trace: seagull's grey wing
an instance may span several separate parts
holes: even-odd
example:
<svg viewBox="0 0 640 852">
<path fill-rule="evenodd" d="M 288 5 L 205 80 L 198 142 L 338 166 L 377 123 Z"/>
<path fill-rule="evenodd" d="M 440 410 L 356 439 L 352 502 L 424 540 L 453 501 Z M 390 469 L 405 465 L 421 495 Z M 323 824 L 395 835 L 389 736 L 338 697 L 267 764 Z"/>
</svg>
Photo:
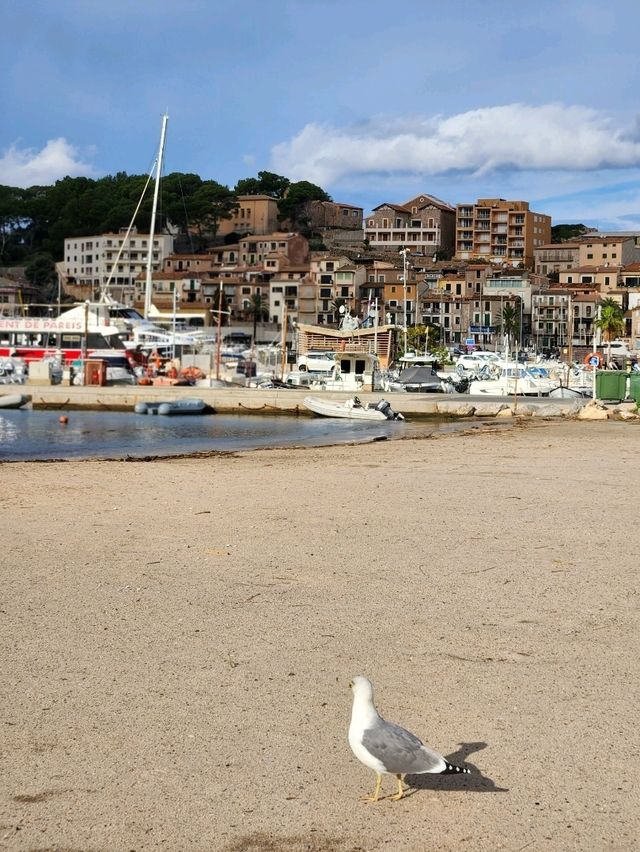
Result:
<svg viewBox="0 0 640 852">
<path fill-rule="evenodd" d="M 447 764 L 443 757 L 437 752 L 422 743 L 420 739 L 410 732 L 399 726 L 379 718 L 372 727 L 363 732 L 362 743 L 366 750 L 382 763 L 388 773 L 399 774 L 409 774 L 438 773 L 446 770 Z"/>
</svg>

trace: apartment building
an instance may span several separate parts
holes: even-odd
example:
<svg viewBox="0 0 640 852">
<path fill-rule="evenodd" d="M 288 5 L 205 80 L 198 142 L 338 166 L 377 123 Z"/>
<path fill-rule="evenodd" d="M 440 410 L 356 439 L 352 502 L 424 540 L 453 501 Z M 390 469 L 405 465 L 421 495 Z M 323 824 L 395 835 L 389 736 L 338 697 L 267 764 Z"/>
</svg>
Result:
<svg viewBox="0 0 640 852">
<path fill-rule="evenodd" d="M 231 214 L 230 219 L 224 219 L 219 222 L 217 236 L 222 237 L 235 233 L 241 234 L 264 235 L 273 233 L 278 230 L 278 204 L 275 198 L 265 195 L 242 195 L 237 198 L 238 206 Z"/>
<path fill-rule="evenodd" d="M 568 355 L 572 347 L 594 347 L 595 321 L 598 315 L 598 307 L 601 297 L 596 286 L 589 283 L 584 286 L 568 287 L 557 285 L 550 287 L 546 291 L 533 293 L 532 322 L 533 341 L 537 349 L 560 349 Z"/>
<path fill-rule="evenodd" d="M 617 292 L 622 270 L 621 266 L 612 264 L 599 266 L 591 265 L 580 266 L 561 271 L 559 275 L 559 284 L 566 286 L 580 284 L 593 284 L 603 297 L 620 298 Z"/>
<path fill-rule="evenodd" d="M 533 268 L 535 248 L 549 243 L 551 236 L 551 216 L 530 211 L 528 202 L 507 200 L 499 198 L 477 199 L 476 204 L 458 204 L 456 210 L 455 258 L 461 260 L 483 259 L 495 264 L 502 263 Z"/>
<path fill-rule="evenodd" d="M 417 271 L 412 267 L 407 267 L 406 283 L 403 269 L 392 268 L 384 272 L 383 302 L 385 315 L 383 320 L 387 324 L 392 324 L 404 327 L 414 325 L 417 321 L 417 301 L 419 278 Z"/>
<path fill-rule="evenodd" d="M 383 203 L 375 208 L 365 219 L 364 236 L 371 249 L 388 252 L 398 252 L 403 248 L 408 248 L 413 252 L 432 256 L 438 253 L 444 253 L 450 256 L 454 248 L 455 218 L 455 210 L 451 205 L 427 194 L 421 194 L 402 204 Z"/>
<path fill-rule="evenodd" d="M 248 267 L 261 266 L 271 261 L 274 270 L 279 258 L 289 263 L 300 264 L 307 262 L 309 257 L 309 244 L 305 237 L 294 233 L 276 232 L 259 236 L 248 236 L 239 240 L 238 247 L 238 265 Z"/>
<path fill-rule="evenodd" d="M 97 296 L 101 288 L 109 282 L 109 288 L 112 295 L 124 302 L 130 301 L 134 293 L 136 280 L 146 271 L 148 260 L 150 235 L 138 233 L 134 227 L 127 238 L 127 229 L 122 229 L 118 232 L 91 236 L 69 238 L 64 240 L 64 283 L 77 287 L 86 288 L 88 297 Z M 158 271 L 162 268 L 165 258 L 173 252 L 173 235 L 158 234 L 153 237 L 152 256 L 152 271 Z"/>
<path fill-rule="evenodd" d="M 579 253 L 576 266 L 581 267 L 585 266 L 602 267 L 619 267 L 640 261 L 640 253 L 635 235 L 627 236 L 602 235 L 585 237 L 579 243 Z"/>
<path fill-rule="evenodd" d="M 239 244 L 230 244 L 212 249 L 206 252 L 189 254 L 176 254 L 165 258 L 163 267 L 163 271 L 188 271 L 203 276 L 210 276 L 226 266 L 235 266 L 238 262 Z"/>
<path fill-rule="evenodd" d="M 292 266 L 278 271 L 270 278 L 269 285 L 268 307 L 270 322 L 281 324 L 285 321 L 289 324 L 300 321 L 299 292 L 302 282 L 308 277 L 309 265 L 304 265 L 297 267 Z"/>
<path fill-rule="evenodd" d="M 300 321 L 322 324 L 338 323 L 339 317 L 335 311 L 335 303 L 337 299 L 344 300 L 346 309 L 356 314 L 360 313 L 360 303 L 359 298 L 361 285 L 366 281 L 366 269 L 362 266 L 356 266 L 348 257 L 324 253 L 314 253 L 311 258 L 307 285 L 310 283 L 316 287 L 315 300 L 312 299 L 308 287 L 305 288 L 305 303 L 304 317 L 301 311 Z M 315 304 L 314 311 L 310 310 L 312 300 Z"/>
<path fill-rule="evenodd" d="M 537 274 L 548 275 L 572 268 L 579 265 L 579 253 L 580 245 L 577 241 L 570 243 L 566 243 L 550 244 L 534 247 L 534 270 Z"/>
</svg>

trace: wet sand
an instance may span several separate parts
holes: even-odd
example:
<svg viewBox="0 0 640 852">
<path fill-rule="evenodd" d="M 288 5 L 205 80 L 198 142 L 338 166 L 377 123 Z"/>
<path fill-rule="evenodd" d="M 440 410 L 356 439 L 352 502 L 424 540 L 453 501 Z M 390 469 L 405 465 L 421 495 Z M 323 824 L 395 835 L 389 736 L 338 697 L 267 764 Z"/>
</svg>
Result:
<svg viewBox="0 0 640 852">
<path fill-rule="evenodd" d="M 261 451 L 208 458 L 142 462 L 21 463 L 0 465 L 2 529 L 0 632 L 0 849 L 17 850 L 633 850 L 640 842 L 638 709 L 639 658 L 637 484 L 640 479 L 640 429 L 633 424 L 562 422 L 460 436 L 331 448 Z M 375 776 L 352 756 L 346 739 L 351 702 L 348 680 L 357 673 L 373 679 L 379 712 L 414 731 L 453 761 L 471 767 L 471 776 L 418 777 L 406 799 L 368 804 L 359 800 L 374 789 Z M 382 789 L 394 793 L 393 778 Z"/>
</svg>

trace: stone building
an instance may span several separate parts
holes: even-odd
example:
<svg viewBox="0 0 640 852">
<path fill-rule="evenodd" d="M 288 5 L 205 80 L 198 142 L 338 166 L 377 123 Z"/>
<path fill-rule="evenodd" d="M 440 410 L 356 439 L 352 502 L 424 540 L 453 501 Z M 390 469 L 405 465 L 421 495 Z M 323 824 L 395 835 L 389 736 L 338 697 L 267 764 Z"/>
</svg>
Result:
<svg viewBox="0 0 640 852">
<path fill-rule="evenodd" d="M 432 256 L 442 253 L 451 256 L 454 249 L 455 221 L 455 210 L 451 205 L 425 193 L 417 196 L 402 204 L 386 203 L 377 206 L 365 219 L 364 237 L 373 251 L 398 252 L 403 248 L 409 248 L 412 252 Z"/>
</svg>

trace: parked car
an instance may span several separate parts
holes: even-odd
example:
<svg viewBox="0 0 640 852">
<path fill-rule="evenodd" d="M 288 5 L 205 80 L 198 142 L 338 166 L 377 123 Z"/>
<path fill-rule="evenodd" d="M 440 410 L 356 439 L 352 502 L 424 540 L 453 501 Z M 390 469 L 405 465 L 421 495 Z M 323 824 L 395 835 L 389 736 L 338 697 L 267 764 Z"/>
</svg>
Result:
<svg viewBox="0 0 640 852">
<path fill-rule="evenodd" d="M 487 366 L 497 365 L 498 366 L 503 362 L 498 354 L 493 352 L 478 351 L 471 354 L 460 355 L 456 363 L 456 372 L 462 375 L 467 372 L 476 372 Z"/>
</svg>

